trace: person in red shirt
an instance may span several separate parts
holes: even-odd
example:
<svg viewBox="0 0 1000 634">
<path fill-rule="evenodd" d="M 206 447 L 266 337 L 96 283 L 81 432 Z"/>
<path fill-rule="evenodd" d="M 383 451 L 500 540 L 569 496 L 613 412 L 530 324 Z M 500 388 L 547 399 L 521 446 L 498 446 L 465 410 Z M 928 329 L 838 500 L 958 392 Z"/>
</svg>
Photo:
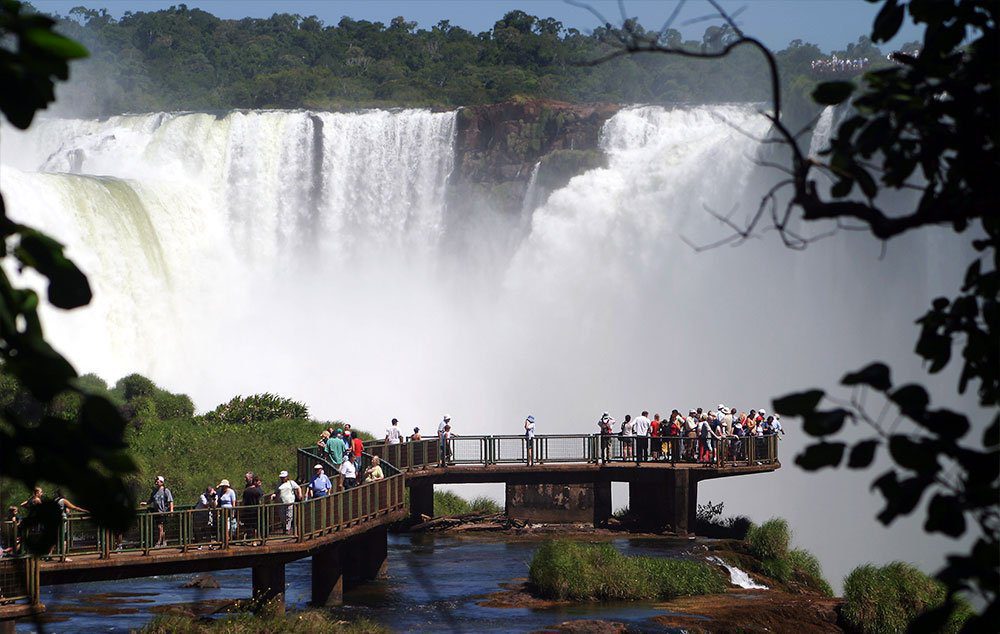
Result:
<svg viewBox="0 0 1000 634">
<path fill-rule="evenodd" d="M 356 469 L 358 473 L 361 473 L 361 468 L 363 449 L 364 449 L 363 444 L 359 434 L 353 436 L 351 443 L 351 449 Z"/>
<path fill-rule="evenodd" d="M 656 413 L 653 419 L 650 423 L 650 434 L 652 446 L 651 449 L 651 454 L 652 460 L 657 461 L 660 459 L 660 440 L 659 442 L 661 422 L 660 414 Z"/>
</svg>

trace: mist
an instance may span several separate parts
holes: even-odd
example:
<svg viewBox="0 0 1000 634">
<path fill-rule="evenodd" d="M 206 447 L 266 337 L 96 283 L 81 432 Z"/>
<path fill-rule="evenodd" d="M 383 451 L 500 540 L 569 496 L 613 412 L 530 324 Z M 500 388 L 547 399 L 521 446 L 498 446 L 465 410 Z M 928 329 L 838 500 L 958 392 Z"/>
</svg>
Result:
<svg viewBox="0 0 1000 634">
<path fill-rule="evenodd" d="M 68 252 L 90 276 L 96 295 L 90 307 L 68 313 L 46 310 L 43 315 L 51 340 L 84 372 L 96 372 L 111 382 L 130 372 L 144 373 L 171 390 L 189 393 L 203 412 L 235 395 L 269 391 L 306 402 L 315 418 L 344 420 L 378 435 L 391 417 L 429 432 L 446 413 L 458 434 L 515 434 L 528 413 L 538 419 L 538 433 L 594 433 L 599 415 L 705 407 L 769 408 L 772 397 L 813 386 L 832 387 L 844 373 L 877 359 L 891 363 L 896 382 L 925 378 L 913 350 L 917 330 L 913 322 L 936 296 L 954 289 L 974 255 L 967 241 L 946 230 L 929 230 L 882 245 L 864 233 L 835 235 L 800 252 L 784 248 L 775 235 L 697 253 L 685 241 L 706 245 L 730 231 L 705 210 L 750 214 L 777 173 L 755 165 L 768 125 L 751 104 L 676 108 L 625 108 L 606 123 L 601 138 L 609 166 L 580 174 L 558 191 L 533 193 L 519 218 L 449 196 L 456 114 L 411 110 L 343 114 L 290 111 L 130 115 L 98 121 L 48 119 L 25 133 L 4 132 L 0 181 L 12 217 L 39 225 L 69 246 Z M 953 544 L 923 535 L 916 520 L 884 531 L 873 518 L 881 503 L 867 488 L 877 471 L 805 473 L 793 465 L 793 456 L 808 442 L 793 424 L 778 448 L 783 465 L 776 473 L 711 481 L 700 485 L 699 499 L 725 502 L 726 511 L 760 520 L 783 515 L 795 531 L 795 543 L 817 553 L 834 587 L 856 564 L 906 559 L 933 573 Z M 954 401 L 955 376 L 946 374 L 929 383 L 953 398 L 938 404 L 973 410 L 974 400 Z"/>
</svg>

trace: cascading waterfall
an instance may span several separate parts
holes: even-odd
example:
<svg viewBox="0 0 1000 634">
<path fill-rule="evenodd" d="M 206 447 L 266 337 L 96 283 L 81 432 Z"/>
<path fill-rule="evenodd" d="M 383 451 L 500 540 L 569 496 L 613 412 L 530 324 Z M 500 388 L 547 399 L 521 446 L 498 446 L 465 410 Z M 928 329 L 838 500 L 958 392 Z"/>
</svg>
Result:
<svg viewBox="0 0 1000 634">
<path fill-rule="evenodd" d="M 408 425 L 429 425 L 447 411 L 460 433 L 512 433 L 528 411 L 540 421 L 538 433 L 593 433 L 597 414 L 723 402 L 745 409 L 767 405 L 771 396 L 814 385 L 834 385 L 844 370 L 860 366 L 879 353 L 903 373 L 920 371 L 911 354 L 913 333 L 903 328 L 965 264 L 953 261 L 968 245 L 906 236 L 879 262 L 880 245 L 860 234 L 818 242 L 806 254 L 789 251 L 771 238 L 694 252 L 733 232 L 718 216 L 739 224 L 757 209 L 761 194 L 779 175 L 754 164 L 768 124 L 751 105 L 625 108 L 606 122 L 600 139 L 608 165 L 577 176 L 530 211 L 530 229 L 513 222 L 447 222 L 446 192 L 454 161 L 455 114 L 416 110 L 343 113 L 235 111 L 223 117 L 191 113 L 125 115 L 102 121 L 46 120 L 22 134 L 3 130 L 0 182 L 11 215 L 53 233 L 91 276 L 96 300 L 84 310 L 42 315 L 54 341 L 84 371 L 96 371 L 109 380 L 136 370 L 193 397 L 201 410 L 239 393 L 275 391 L 305 401 L 319 418 L 340 418 L 376 432 L 393 415 Z M 801 544 L 818 552 L 833 579 L 848 571 L 836 554 L 848 549 L 859 558 L 920 559 L 893 540 L 874 538 L 857 522 L 833 536 L 824 529 L 838 518 L 863 512 L 835 478 L 816 477 L 803 487 L 801 473 L 786 467 L 766 480 L 737 478 L 702 483 L 700 494 L 724 497 L 730 512 L 783 515 L 796 528 Z M 467 244 L 512 244 L 502 258 L 453 255 L 448 231 L 480 233 Z M 787 463 L 804 441 L 793 431 L 780 449 Z"/>
</svg>

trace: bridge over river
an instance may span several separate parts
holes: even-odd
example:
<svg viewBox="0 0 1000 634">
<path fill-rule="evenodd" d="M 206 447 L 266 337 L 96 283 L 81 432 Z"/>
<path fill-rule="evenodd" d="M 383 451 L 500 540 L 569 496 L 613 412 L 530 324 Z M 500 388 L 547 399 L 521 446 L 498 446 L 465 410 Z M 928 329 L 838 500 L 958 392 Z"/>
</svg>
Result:
<svg viewBox="0 0 1000 634">
<path fill-rule="evenodd" d="M 433 515 L 433 491 L 435 484 L 504 483 L 510 486 L 545 484 L 584 484 L 593 486 L 593 523 L 600 527 L 611 515 L 611 482 L 628 482 L 630 510 L 643 528 L 686 536 L 694 529 L 698 482 L 706 479 L 769 472 L 779 468 L 776 436 L 721 439 L 710 462 L 697 462 L 696 440 L 676 437 L 649 439 L 663 444 L 659 460 L 636 460 L 635 441 L 614 436 L 580 435 L 539 435 L 532 440 L 533 459 L 530 463 L 524 436 L 454 436 L 444 447 L 436 438 L 393 445 L 378 443 L 366 445 L 365 461 L 380 457 L 386 478 L 292 504 L 271 504 L 233 509 L 198 509 L 177 506 L 171 513 L 141 512 L 132 529 L 120 535 L 101 528 L 86 514 L 73 514 L 62 524 L 60 541 L 51 557 L 41 560 L 21 556 L 0 559 L 0 632 L 13 627 L 13 620 L 42 610 L 38 592 L 41 584 L 62 584 L 251 567 L 254 600 L 284 607 L 285 563 L 312 556 L 311 599 L 318 606 L 340 604 L 345 586 L 385 575 L 387 564 L 387 526 L 401 520 Z M 298 483 L 308 483 L 315 464 L 322 464 L 329 475 L 337 471 L 318 447 L 297 449 Z M 4 544 L 16 543 L 18 528 L 8 522 L 3 527 Z M 165 544 L 157 544 L 161 524 L 166 538 Z"/>
</svg>

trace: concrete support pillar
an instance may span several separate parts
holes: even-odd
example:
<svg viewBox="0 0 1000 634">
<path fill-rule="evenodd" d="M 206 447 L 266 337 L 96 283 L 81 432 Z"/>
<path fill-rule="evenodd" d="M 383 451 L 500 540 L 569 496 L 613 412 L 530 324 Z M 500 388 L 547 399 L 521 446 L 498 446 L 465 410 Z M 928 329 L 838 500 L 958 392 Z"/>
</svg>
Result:
<svg viewBox="0 0 1000 634">
<path fill-rule="evenodd" d="M 641 481 L 629 482 L 629 510 L 642 530 L 657 531 L 668 530 L 680 536 L 686 536 L 693 533 L 695 528 L 697 505 L 697 476 L 692 476 L 688 469 L 679 469 L 666 472 L 652 479 L 648 476 Z"/>
<path fill-rule="evenodd" d="M 383 525 L 370 530 L 364 535 L 363 558 L 361 564 L 360 577 L 366 580 L 383 579 L 387 576 L 388 564 L 387 527 Z"/>
<path fill-rule="evenodd" d="M 254 601 L 259 603 L 261 607 L 277 614 L 284 614 L 285 573 L 284 563 L 260 564 L 252 568 L 252 594 Z"/>
<path fill-rule="evenodd" d="M 595 482 L 593 486 L 593 521 L 595 527 L 602 527 L 606 525 L 613 512 L 612 505 L 612 500 L 611 481 L 606 482 Z"/>
<path fill-rule="evenodd" d="M 312 604 L 317 607 L 337 606 L 342 604 L 344 587 L 343 569 L 340 544 L 334 544 L 323 549 L 312 556 L 311 584 L 311 594 Z"/>
<path fill-rule="evenodd" d="M 409 484 L 409 492 L 410 516 L 412 521 L 417 522 L 422 521 L 421 516 L 425 515 L 432 518 L 434 514 L 434 495 L 433 484 L 429 482 L 424 482 Z"/>
</svg>

